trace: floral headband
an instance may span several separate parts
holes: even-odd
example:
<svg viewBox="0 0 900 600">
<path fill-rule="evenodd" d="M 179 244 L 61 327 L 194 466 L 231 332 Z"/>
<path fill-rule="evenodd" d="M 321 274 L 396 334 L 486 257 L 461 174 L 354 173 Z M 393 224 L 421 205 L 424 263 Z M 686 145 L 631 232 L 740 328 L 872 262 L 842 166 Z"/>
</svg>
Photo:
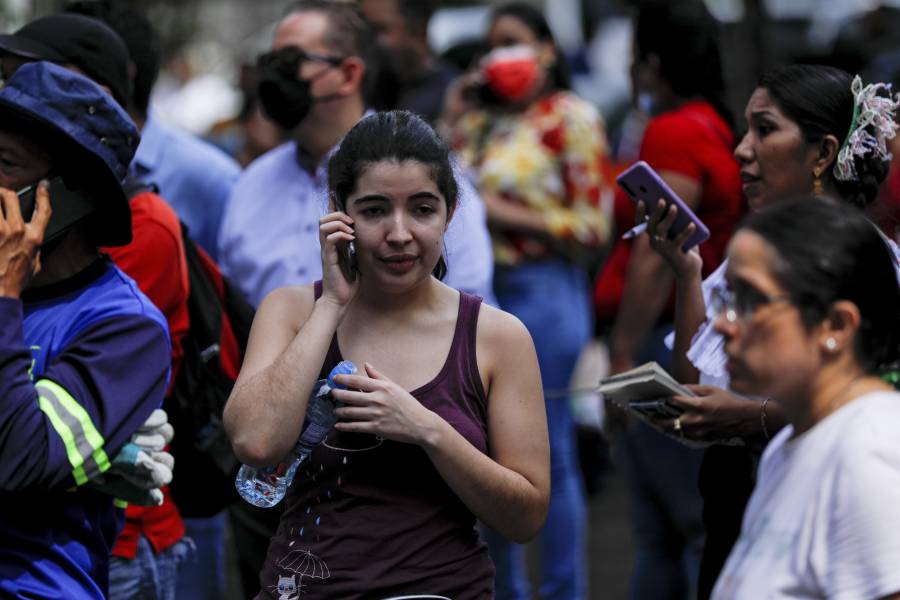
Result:
<svg viewBox="0 0 900 600">
<path fill-rule="evenodd" d="M 852 81 L 851 88 L 854 98 L 854 107 L 850 130 L 839 152 L 834 171 L 835 178 L 841 181 L 858 180 L 858 176 L 854 162 L 854 157 L 874 152 L 876 156 L 886 161 L 892 160 L 892 155 L 887 149 L 887 141 L 895 137 L 898 127 L 895 118 L 900 102 L 900 94 L 891 96 L 891 84 L 875 83 L 863 86 L 861 78 L 857 74 Z M 888 92 L 886 97 L 877 93 L 882 88 Z M 874 130 L 874 135 L 866 130 L 870 124 Z"/>
</svg>

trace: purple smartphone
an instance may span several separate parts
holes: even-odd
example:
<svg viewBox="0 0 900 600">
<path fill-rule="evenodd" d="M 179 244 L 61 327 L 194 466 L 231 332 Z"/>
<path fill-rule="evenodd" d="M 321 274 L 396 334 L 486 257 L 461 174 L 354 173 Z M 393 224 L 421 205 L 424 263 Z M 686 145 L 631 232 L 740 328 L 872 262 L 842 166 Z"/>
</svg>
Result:
<svg viewBox="0 0 900 600">
<path fill-rule="evenodd" d="M 696 227 L 695 233 L 687 240 L 682 248 L 686 252 L 709 238 L 710 234 L 708 229 L 694 213 L 671 189 L 645 161 L 638 161 L 617 177 L 616 181 L 628 194 L 635 202 L 643 201 L 648 209 L 655 206 L 659 199 L 663 199 L 666 203 L 666 208 L 675 203 L 678 213 L 674 223 L 670 229 L 670 236 L 676 236 L 684 230 L 690 223 L 694 223 Z"/>
</svg>

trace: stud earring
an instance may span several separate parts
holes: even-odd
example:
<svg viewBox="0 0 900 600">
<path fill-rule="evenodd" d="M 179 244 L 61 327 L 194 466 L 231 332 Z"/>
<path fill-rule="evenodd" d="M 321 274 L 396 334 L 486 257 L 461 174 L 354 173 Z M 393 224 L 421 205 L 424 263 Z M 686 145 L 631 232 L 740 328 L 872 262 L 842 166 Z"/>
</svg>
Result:
<svg viewBox="0 0 900 600">
<path fill-rule="evenodd" d="M 828 338 L 825 343 L 825 345 L 826 349 L 833 352 L 837 347 L 837 343 L 835 339 L 833 338 Z"/>
</svg>

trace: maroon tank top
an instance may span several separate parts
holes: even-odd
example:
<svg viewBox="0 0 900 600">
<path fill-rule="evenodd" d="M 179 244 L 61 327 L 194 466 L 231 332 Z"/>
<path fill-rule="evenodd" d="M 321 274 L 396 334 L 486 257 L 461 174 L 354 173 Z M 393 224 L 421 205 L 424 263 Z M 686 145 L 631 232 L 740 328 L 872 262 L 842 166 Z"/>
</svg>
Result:
<svg viewBox="0 0 900 600">
<path fill-rule="evenodd" d="M 475 517 L 443 480 L 424 451 L 418 446 L 390 441 L 366 434 L 351 434 L 333 431 L 298 470 L 285 499 L 285 511 L 270 545 L 260 579 L 262 589 L 258 598 L 346 599 L 355 598 L 377 599 L 419 595 L 460 600 L 493 598 L 494 568 L 475 528 Z M 459 310 L 451 348 L 440 372 L 433 380 L 410 393 L 424 405 L 441 416 L 477 448 L 486 453 L 487 400 L 476 364 L 475 341 L 481 299 L 461 292 Z M 342 358 L 335 334 L 321 370 L 322 379 Z M 321 294 L 320 283 L 316 283 L 316 298 Z"/>
</svg>

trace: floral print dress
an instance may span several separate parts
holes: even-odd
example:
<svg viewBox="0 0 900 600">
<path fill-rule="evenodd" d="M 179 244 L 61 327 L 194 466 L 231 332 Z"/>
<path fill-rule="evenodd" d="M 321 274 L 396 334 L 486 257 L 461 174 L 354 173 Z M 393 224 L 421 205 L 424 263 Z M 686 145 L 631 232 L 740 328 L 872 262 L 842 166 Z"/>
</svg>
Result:
<svg viewBox="0 0 900 600">
<path fill-rule="evenodd" d="M 461 117 L 452 132 L 450 143 L 473 178 L 482 196 L 489 194 L 505 201 L 519 204 L 544 213 L 552 238 L 561 241 L 576 241 L 591 247 L 605 243 L 609 234 L 609 219 L 602 206 L 604 194 L 609 189 L 606 164 L 608 151 L 603 123 L 595 106 L 566 91 L 559 91 L 537 101 L 522 113 L 507 113 L 485 110 L 474 110 Z M 510 266 L 524 262 L 558 257 L 557 245 L 547 240 L 508 231 L 493 231 L 494 258 L 498 265 Z"/>
</svg>

